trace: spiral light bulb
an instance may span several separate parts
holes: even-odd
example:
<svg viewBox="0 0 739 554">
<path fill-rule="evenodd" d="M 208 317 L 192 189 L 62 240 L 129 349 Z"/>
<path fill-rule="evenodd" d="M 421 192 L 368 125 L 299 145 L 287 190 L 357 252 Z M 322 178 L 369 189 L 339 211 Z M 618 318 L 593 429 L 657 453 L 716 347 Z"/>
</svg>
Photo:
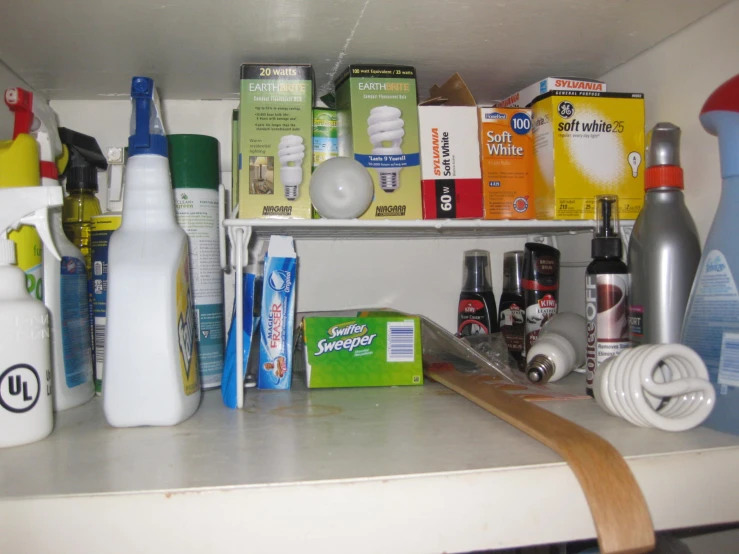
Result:
<svg viewBox="0 0 739 554">
<path fill-rule="evenodd" d="M 368 121 L 368 135 L 373 146 L 372 155 L 388 156 L 396 156 L 404 154 L 400 147 L 404 134 L 404 122 L 401 118 L 401 112 L 398 108 L 387 106 L 379 106 L 371 109 Z M 375 168 L 379 176 L 381 189 L 391 193 L 399 188 L 399 173 L 402 168 L 397 168 Z"/>
<path fill-rule="evenodd" d="M 299 193 L 298 188 L 303 179 L 302 163 L 305 155 L 305 148 L 302 137 L 294 135 L 286 135 L 281 138 L 278 147 L 278 155 L 281 167 L 280 172 L 280 178 L 284 188 L 286 200 L 295 200 Z"/>
</svg>

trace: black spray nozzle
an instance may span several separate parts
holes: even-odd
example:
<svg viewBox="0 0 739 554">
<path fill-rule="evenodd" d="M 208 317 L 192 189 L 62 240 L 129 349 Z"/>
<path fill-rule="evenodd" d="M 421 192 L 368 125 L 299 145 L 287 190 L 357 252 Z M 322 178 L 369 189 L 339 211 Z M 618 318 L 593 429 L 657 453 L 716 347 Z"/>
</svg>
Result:
<svg viewBox="0 0 739 554">
<path fill-rule="evenodd" d="M 67 146 L 70 154 L 70 160 L 64 172 L 67 180 L 66 185 L 67 192 L 78 190 L 88 190 L 97 191 L 97 169 L 103 170 L 107 169 L 108 164 L 95 138 L 63 127 L 59 131 L 61 142 Z"/>
<path fill-rule="evenodd" d="M 621 257 L 622 253 L 622 247 L 619 230 L 618 196 L 614 195 L 604 195 L 596 197 L 596 228 L 595 237 L 592 242 L 592 251 L 593 257 Z"/>
</svg>

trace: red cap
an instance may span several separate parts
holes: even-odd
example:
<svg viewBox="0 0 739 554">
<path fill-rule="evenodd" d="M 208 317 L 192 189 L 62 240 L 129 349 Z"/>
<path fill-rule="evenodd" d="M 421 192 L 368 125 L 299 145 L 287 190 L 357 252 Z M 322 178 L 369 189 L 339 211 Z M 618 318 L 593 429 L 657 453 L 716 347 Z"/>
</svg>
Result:
<svg viewBox="0 0 739 554">
<path fill-rule="evenodd" d="M 33 107 L 33 93 L 19 87 L 6 89 L 4 99 L 7 106 L 15 115 L 13 139 L 17 138 L 18 134 L 30 134 L 32 125 L 34 120 Z"/>
<path fill-rule="evenodd" d="M 684 188 L 683 170 L 681 167 L 673 165 L 660 165 L 647 168 L 645 172 L 645 182 L 644 186 L 645 190 L 663 187 L 672 187 L 682 189 Z"/>
<path fill-rule="evenodd" d="M 739 96 L 737 96 L 737 89 L 739 89 L 739 75 L 736 75 L 718 87 L 709 97 L 706 101 L 701 111 L 701 115 L 711 111 L 724 111 L 739 112 Z"/>
</svg>

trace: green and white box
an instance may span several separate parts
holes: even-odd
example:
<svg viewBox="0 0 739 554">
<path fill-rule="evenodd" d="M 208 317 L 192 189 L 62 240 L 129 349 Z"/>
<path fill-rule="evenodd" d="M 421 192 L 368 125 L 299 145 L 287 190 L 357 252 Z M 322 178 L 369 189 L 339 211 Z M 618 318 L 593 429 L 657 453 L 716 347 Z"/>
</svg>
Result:
<svg viewBox="0 0 739 554">
<path fill-rule="evenodd" d="M 313 160 L 312 145 L 313 70 L 311 65 L 255 64 L 242 64 L 241 69 L 239 128 L 240 169 L 239 174 L 239 187 L 240 191 L 239 214 L 241 218 L 311 218 L 311 207 L 309 185 Z"/>
<path fill-rule="evenodd" d="M 306 377 L 308 388 L 327 388 L 414 385 L 423 385 L 423 375 L 420 322 L 418 317 L 393 314 L 386 315 L 373 313 L 365 317 L 304 317 L 303 330 Z"/>
<path fill-rule="evenodd" d="M 382 65 L 350 65 L 336 81 L 336 103 L 338 122 L 339 156 L 352 157 L 366 167 L 373 179 L 375 195 L 372 204 L 360 219 L 422 219 L 420 155 L 416 78 L 415 68 L 408 66 Z"/>
</svg>

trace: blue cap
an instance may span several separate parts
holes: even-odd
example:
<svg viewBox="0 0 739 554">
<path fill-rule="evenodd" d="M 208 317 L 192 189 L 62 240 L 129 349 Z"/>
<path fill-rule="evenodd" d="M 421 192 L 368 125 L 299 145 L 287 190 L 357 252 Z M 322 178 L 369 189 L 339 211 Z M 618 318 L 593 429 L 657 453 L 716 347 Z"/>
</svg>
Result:
<svg viewBox="0 0 739 554">
<path fill-rule="evenodd" d="M 132 123 L 132 135 L 128 138 L 129 157 L 141 154 L 152 154 L 167 157 L 168 153 L 167 140 L 164 134 L 163 126 L 155 107 L 154 100 L 154 83 L 151 78 L 138 76 L 132 78 L 131 91 L 131 96 L 133 104 Z"/>
</svg>

